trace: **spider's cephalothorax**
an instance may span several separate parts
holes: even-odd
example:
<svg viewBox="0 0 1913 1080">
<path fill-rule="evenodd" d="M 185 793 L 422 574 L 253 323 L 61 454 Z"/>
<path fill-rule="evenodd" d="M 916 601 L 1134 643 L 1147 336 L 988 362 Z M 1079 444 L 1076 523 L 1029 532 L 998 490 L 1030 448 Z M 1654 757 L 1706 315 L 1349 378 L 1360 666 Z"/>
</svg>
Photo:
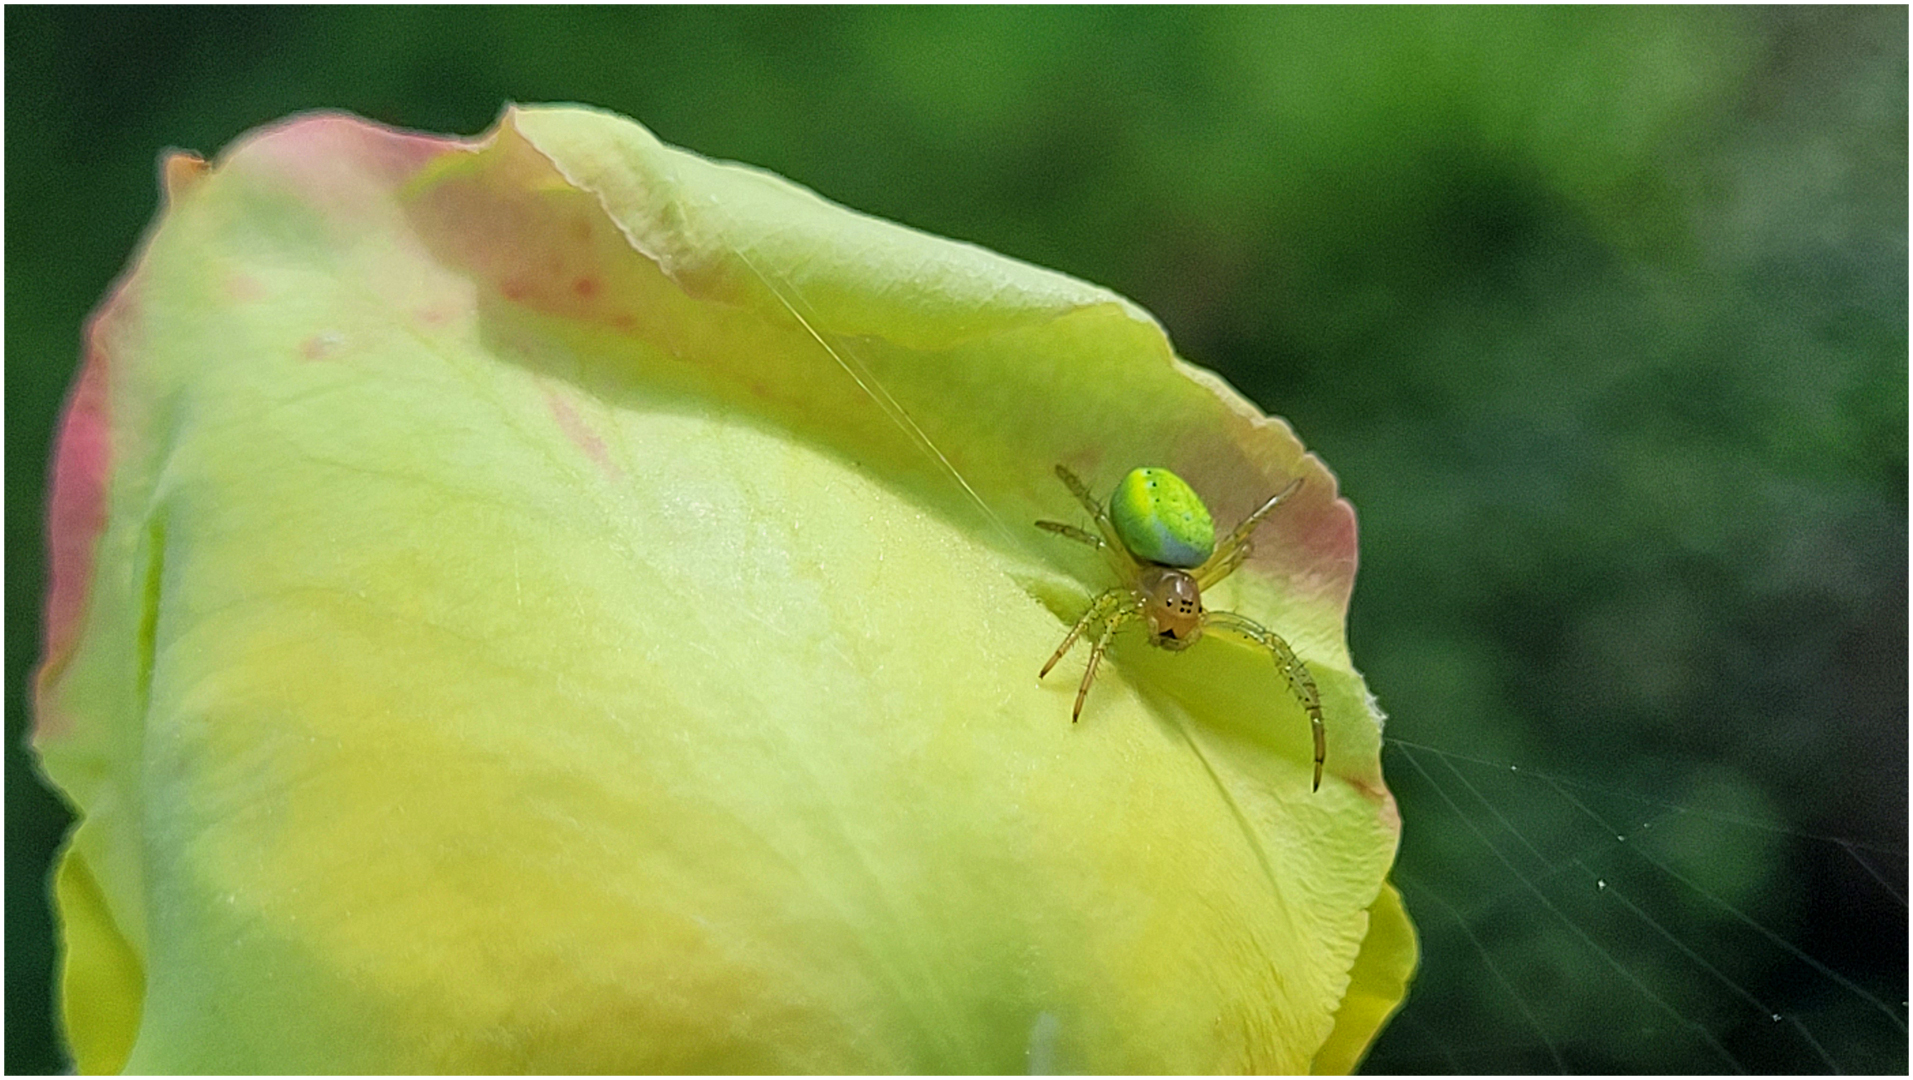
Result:
<svg viewBox="0 0 1913 1080">
<path fill-rule="evenodd" d="M 1072 628 L 1038 675 L 1045 676 L 1088 628 L 1101 622 L 1071 716 L 1077 720 L 1101 659 L 1116 628 L 1137 620 L 1147 626 L 1152 644 L 1178 652 L 1192 646 L 1207 629 L 1226 633 L 1268 650 L 1310 720 L 1314 741 L 1314 788 L 1319 788 L 1327 748 L 1319 694 L 1307 666 L 1280 635 L 1235 612 L 1205 610 L 1200 591 L 1224 579 L 1248 557 L 1252 533 L 1263 518 L 1302 486 L 1299 477 L 1246 518 L 1218 544 L 1209 512 L 1189 485 L 1166 468 L 1137 468 L 1122 479 L 1105 509 L 1071 471 L 1058 464 L 1057 474 L 1098 526 L 1096 533 L 1058 522 L 1038 521 L 1039 527 L 1099 549 L 1107 556 L 1123 583 L 1102 593 Z"/>
<path fill-rule="evenodd" d="M 1135 592 L 1141 607 L 1142 618 L 1150 630 L 1152 643 L 1175 652 L 1189 648 L 1201 635 L 1203 610 L 1199 586 L 1189 573 L 1175 568 L 1152 566 L 1142 570 L 1135 582 Z"/>
</svg>

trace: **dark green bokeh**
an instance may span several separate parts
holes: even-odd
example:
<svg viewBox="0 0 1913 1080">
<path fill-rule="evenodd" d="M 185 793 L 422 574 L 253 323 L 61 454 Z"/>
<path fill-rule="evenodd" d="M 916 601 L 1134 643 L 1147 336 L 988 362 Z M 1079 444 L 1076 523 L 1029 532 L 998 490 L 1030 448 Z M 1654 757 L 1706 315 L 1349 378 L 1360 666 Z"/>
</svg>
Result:
<svg viewBox="0 0 1913 1080">
<path fill-rule="evenodd" d="M 1351 624 L 1353 652 L 1391 719 L 1386 761 L 1406 825 L 1398 879 L 1424 936 L 1425 962 L 1410 1002 L 1367 1062 L 1376 1071 L 1906 1071 L 1907 10 L 1830 9 L 10 9 L 7 13 L 7 1071 L 60 1067 L 48 1013 L 52 950 L 43 874 L 65 820 L 21 755 L 42 581 L 45 456 L 86 316 L 125 265 L 156 206 L 154 159 L 168 145 L 213 153 L 249 127 L 322 106 L 428 131 L 477 133 L 507 101 L 586 101 L 638 118 L 670 143 L 771 168 L 851 206 L 1108 284 L 1154 311 L 1187 357 L 1219 370 L 1326 457 L 1362 515 L 1363 562 Z"/>
</svg>

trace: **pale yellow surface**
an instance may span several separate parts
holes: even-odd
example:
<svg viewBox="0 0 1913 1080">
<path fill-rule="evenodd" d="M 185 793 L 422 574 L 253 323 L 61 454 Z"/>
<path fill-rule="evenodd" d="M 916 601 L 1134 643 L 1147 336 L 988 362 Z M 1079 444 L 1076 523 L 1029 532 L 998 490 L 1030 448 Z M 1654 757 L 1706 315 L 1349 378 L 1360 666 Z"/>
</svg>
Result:
<svg viewBox="0 0 1913 1080">
<path fill-rule="evenodd" d="M 1327 1059 L 1350 1065 L 1387 1012 L 1385 976 L 1336 1025 L 1357 959 L 1404 978 L 1413 934 L 1378 961 L 1362 945 L 1397 839 L 1376 756 L 1379 728 L 1341 637 L 1353 528 L 1327 474 L 1286 432 L 1175 362 L 1159 330 L 1126 301 L 1070 279 L 845 212 L 777 180 L 666 149 L 629 121 L 582 110 L 514 111 L 486 148 L 419 149 L 345 118 L 307 119 L 246 142 L 177 197 L 95 340 L 112 363 L 115 464 L 81 647 L 40 700 L 45 766 L 88 815 L 62 876 L 68 1024 L 85 1069 L 112 1068 L 129 1032 L 131 1072 L 1117 1072 L 1302 1071 Z M 1079 660 L 1039 683 L 1034 674 L 1091 594 L 1109 584 L 1093 556 L 1030 525 L 1075 512 L 1050 465 L 1111 478 L 1135 463 L 1176 467 L 1227 523 L 1296 474 L 1309 480 L 1292 514 L 1219 599 L 1284 632 L 1316 670 L 1330 724 L 1329 774 L 1310 795 L 1308 727 L 1267 658 L 1219 640 L 1175 656 L 1120 642 L 1079 725 L 1067 722 Z"/>
</svg>

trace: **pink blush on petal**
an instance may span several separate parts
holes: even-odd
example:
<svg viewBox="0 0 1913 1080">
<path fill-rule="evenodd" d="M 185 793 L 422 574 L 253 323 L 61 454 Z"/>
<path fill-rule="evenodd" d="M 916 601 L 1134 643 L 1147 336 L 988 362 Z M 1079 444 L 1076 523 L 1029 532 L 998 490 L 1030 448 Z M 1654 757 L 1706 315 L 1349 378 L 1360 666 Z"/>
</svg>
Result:
<svg viewBox="0 0 1913 1080">
<path fill-rule="evenodd" d="M 611 460 L 604 442 L 576 410 L 568 400 L 548 390 L 546 394 L 548 404 L 559 427 L 566 437 L 586 453 L 610 479 L 617 479 L 622 474 Z"/>
<path fill-rule="evenodd" d="M 49 579 L 45 612 L 43 660 L 36 678 L 36 694 L 64 665 L 78 637 L 85 608 L 98 542 L 106 524 L 106 492 L 111 459 L 110 419 L 106 359 L 96 344 L 89 353 L 68 401 L 56 439 L 48 513 Z M 59 715 L 39 707 L 35 711 L 36 736 L 58 735 Z"/>
</svg>

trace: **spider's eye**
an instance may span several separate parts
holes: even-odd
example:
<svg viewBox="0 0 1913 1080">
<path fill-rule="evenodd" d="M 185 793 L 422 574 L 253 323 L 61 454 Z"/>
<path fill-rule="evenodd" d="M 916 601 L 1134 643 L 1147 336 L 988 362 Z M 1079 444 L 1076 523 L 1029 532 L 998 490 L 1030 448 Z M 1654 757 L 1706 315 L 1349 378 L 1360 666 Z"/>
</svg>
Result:
<svg viewBox="0 0 1913 1080">
<path fill-rule="evenodd" d="M 1192 576 L 1182 571 L 1169 568 L 1157 568 L 1145 572 L 1139 582 L 1139 589 L 1144 598 L 1143 611 L 1153 635 L 1159 644 L 1174 642 L 1178 645 L 1194 641 L 1200 633 L 1202 612 L 1198 586 Z"/>
</svg>

